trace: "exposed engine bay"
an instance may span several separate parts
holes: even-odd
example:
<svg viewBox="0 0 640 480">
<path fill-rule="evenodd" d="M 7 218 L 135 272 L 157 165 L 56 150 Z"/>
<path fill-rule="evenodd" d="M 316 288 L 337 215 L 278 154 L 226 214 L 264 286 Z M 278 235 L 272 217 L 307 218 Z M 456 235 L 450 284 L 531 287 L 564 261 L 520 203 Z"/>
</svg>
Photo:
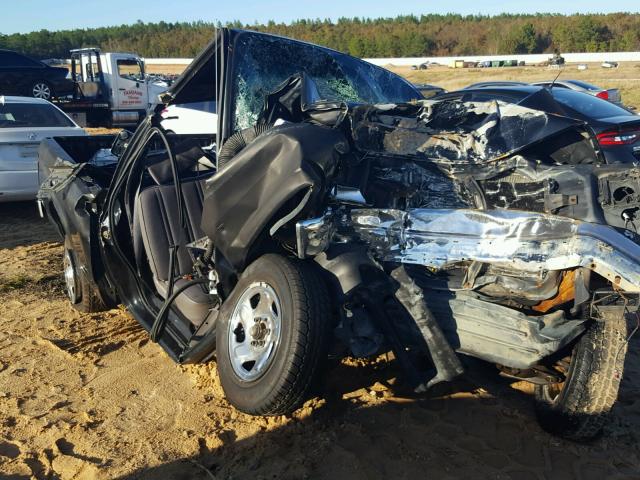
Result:
<svg viewBox="0 0 640 480">
<path fill-rule="evenodd" d="M 432 311 L 455 349 L 510 368 L 528 370 L 581 334 L 596 288 L 640 291 L 639 242 L 636 226 L 640 197 L 640 169 L 602 164 L 589 135 L 579 122 L 519 106 L 499 103 L 424 102 L 412 105 L 357 106 L 352 109 L 322 107 L 322 122 L 303 111 L 291 112 L 282 126 L 266 128 L 208 183 L 202 227 L 224 257 L 240 266 L 247 260 L 236 255 L 237 246 L 226 239 L 255 238 L 242 211 L 232 211 L 243 227 L 235 231 L 229 217 L 224 198 L 250 198 L 254 189 L 276 203 L 270 210 L 294 214 L 256 220 L 270 229 L 270 236 L 301 258 L 321 257 L 320 263 L 331 272 L 337 263 L 331 256 L 363 255 L 349 266 L 357 270 L 373 262 L 380 271 L 389 272 L 401 265 L 410 287 L 420 289 L 425 308 Z M 348 312 L 337 331 L 353 354 L 371 355 L 388 345 L 388 336 L 362 313 Z M 266 177 L 243 188 L 233 177 L 246 179 L 261 161 L 260 169 L 308 172 L 286 182 Z M 343 264 L 336 275 L 344 297 L 370 282 L 360 271 L 347 273 Z M 289 80 L 277 94 L 281 97 L 310 90 L 303 75 Z M 302 151 L 300 157 L 283 153 L 282 160 L 270 154 L 283 151 L 288 141 Z M 281 210 L 285 195 L 300 202 Z M 413 330 L 400 341 L 410 345 Z M 306 218 L 298 221 L 293 233 L 292 218 Z"/>
</svg>

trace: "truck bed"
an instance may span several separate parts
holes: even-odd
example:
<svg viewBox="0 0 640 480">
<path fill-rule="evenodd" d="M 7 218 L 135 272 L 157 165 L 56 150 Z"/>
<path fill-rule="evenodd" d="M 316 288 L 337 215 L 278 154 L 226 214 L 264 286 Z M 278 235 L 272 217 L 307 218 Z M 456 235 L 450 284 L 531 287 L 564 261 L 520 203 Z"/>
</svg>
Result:
<svg viewBox="0 0 640 480">
<path fill-rule="evenodd" d="M 96 136 L 72 137 L 55 137 L 46 139 L 41 142 L 39 149 L 38 174 L 40 184 L 44 187 L 44 183 L 48 178 L 50 183 L 58 178 L 67 176 L 81 164 L 89 164 L 112 173 L 118 159 L 110 153 L 110 149 L 117 135 L 94 135 Z"/>
</svg>

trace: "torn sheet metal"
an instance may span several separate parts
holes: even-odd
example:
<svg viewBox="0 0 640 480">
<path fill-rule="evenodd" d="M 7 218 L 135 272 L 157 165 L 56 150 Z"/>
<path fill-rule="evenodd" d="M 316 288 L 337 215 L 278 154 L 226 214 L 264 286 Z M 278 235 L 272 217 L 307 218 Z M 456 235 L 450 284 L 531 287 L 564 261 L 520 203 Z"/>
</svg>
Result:
<svg viewBox="0 0 640 480">
<path fill-rule="evenodd" d="M 456 165 L 482 164 L 508 156 L 536 143 L 570 129 L 581 128 L 583 122 L 512 104 L 496 101 L 486 102 L 428 101 L 420 106 L 375 106 L 367 105 L 356 107 L 352 113 L 352 133 L 357 148 L 364 152 L 425 158 L 447 167 L 454 174 L 457 170 Z"/>
<path fill-rule="evenodd" d="M 634 292 L 640 291 L 640 246 L 608 226 L 592 224 L 552 215 L 496 210 L 482 211 L 462 209 L 456 210 L 414 209 L 407 211 L 387 209 L 359 209 L 351 211 L 351 229 L 364 241 L 369 244 L 377 257 L 386 261 L 423 265 L 435 269 L 441 269 L 471 260 L 534 274 L 549 271 L 585 267 L 601 275 L 623 290 Z"/>
<path fill-rule="evenodd" d="M 114 141 L 115 135 L 95 135 L 87 137 L 55 137 L 42 140 L 38 152 L 39 159 L 38 166 L 38 177 L 41 185 L 54 173 L 58 174 L 63 173 L 65 177 L 72 171 L 80 170 L 80 165 L 89 164 L 99 167 L 112 165 L 117 162 L 117 158 L 111 154 L 109 148 Z"/>
<path fill-rule="evenodd" d="M 476 206 L 464 198 L 459 185 L 444 174 L 435 166 L 425 162 L 419 163 L 401 160 L 385 158 L 372 164 L 369 175 L 369 180 L 366 190 L 371 197 L 377 200 L 376 205 L 383 205 L 393 208 L 467 208 Z"/>
</svg>

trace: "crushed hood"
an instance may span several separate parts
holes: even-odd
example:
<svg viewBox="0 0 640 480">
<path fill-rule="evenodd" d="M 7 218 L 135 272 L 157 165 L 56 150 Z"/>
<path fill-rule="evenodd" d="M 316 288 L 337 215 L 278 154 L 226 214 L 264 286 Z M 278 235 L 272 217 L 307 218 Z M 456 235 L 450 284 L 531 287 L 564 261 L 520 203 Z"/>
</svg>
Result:
<svg viewBox="0 0 640 480">
<path fill-rule="evenodd" d="M 499 102 L 426 101 L 416 105 L 363 105 L 355 107 L 351 113 L 353 138 L 357 148 L 363 152 L 416 157 L 426 159 L 444 166 L 453 173 L 462 169 L 466 166 L 487 164 L 515 154 L 526 148 L 567 131 L 584 130 L 583 122 L 515 104 Z"/>
</svg>

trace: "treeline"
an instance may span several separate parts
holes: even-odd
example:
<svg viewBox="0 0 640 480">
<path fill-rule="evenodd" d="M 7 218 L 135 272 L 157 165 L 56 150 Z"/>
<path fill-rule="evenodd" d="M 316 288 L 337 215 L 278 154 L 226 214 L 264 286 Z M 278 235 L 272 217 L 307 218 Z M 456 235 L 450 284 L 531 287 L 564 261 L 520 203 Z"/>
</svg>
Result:
<svg viewBox="0 0 640 480">
<path fill-rule="evenodd" d="M 556 14 L 519 15 L 505 14 L 494 16 L 449 14 L 445 15 L 399 16 L 395 18 L 341 18 L 334 22 L 328 19 L 300 20 L 287 24 L 272 22 L 248 25 L 234 22 L 226 26 L 269 32 L 309 41 L 362 57 L 446 56 L 457 55 L 529 53 L 554 52 L 640 51 L 640 14 L 615 13 L 564 16 Z M 69 49 L 94 46 L 113 51 L 132 51 L 148 57 L 193 57 L 211 40 L 216 25 L 208 22 L 146 23 L 140 21 L 132 25 L 58 31 L 53 32 L 45 30 L 23 34 L 0 35 L 0 47 L 20 51 L 38 58 L 67 58 Z"/>
</svg>

